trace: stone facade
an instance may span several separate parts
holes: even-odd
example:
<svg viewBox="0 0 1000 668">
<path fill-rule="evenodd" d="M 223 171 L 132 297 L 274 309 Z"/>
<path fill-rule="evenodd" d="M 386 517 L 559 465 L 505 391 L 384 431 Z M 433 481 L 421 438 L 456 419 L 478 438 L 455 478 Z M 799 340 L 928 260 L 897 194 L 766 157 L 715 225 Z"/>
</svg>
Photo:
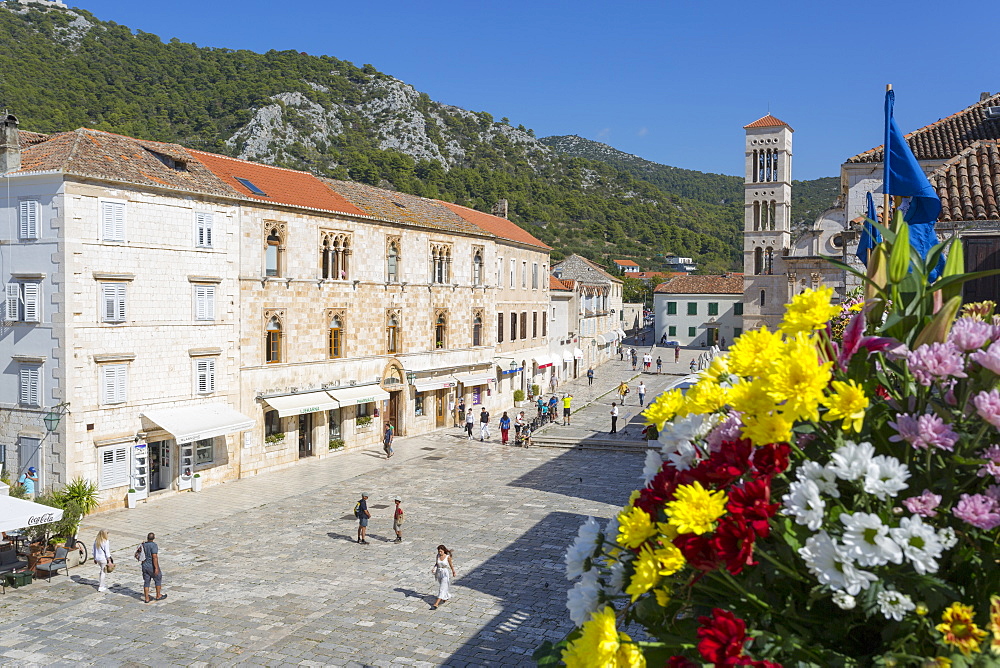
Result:
<svg viewBox="0 0 1000 668">
<path fill-rule="evenodd" d="M 623 281 L 611 275 L 595 263 L 581 256 L 574 254 L 553 266 L 553 275 L 569 287 L 574 293 L 570 308 L 570 317 L 575 327 L 572 372 L 567 363 L 567 371 L 575 378 L 588 369 L 597 366 L 610 359 L 617 351 L 617 342 L 621 337 L 623 293 Z"/>
</svg>

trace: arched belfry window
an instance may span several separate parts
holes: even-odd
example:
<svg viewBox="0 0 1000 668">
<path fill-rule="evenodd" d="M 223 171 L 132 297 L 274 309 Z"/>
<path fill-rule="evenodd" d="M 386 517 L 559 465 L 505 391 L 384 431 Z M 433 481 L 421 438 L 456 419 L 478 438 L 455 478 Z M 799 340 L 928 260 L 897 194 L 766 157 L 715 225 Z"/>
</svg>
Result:
<svg viewBox="0 0 1000 668">
<path fill-rule="evenodd" d="M 763 307 L 765 306 L 766 298 L 766 294 L 764 289 L 760 290 L 760 306 Z"/>
<path fill-rule="evenodd" d="M 773 259 L 774 253 L 773 248 L 768 247 L 765 252 L 764 259 L 764 274 L 771 275 L 773 274 Z"/>
<path fill-rule="evenodd" d="M 282 326 L 280 321 L 277 316 L 272 316 L 267 323 L 265 331 L 265 363 L 280 363 L 282 360 Z"/>
<path fill-rule="evenodd" d="M 763 252 L 762 248 L 758 247 L 754 249 L 754 267 L 753 272 L 756 276 L 762 274 L 763 270 Z"/>
<path fill-rule="evenodd" d="M 439 313 L 436 319 L 434 327 L 434 341 L 436 349 L 441 349 L 446 347 L 446 332 L 447 322 L 445 314 Z"/>
<path fill-rule="evenodd" d="M 761 231 L 761 204 L 759 201 L 755 201 L 752 206 L 753 212 L 753 231 Z"/>
<path fill-rule="evenodd" d="M 343 319 L 338 313 L 331 318 L 329 332 L 329 358 L 334 359 L 343 357 L 344 346 Z"/>
</svg>

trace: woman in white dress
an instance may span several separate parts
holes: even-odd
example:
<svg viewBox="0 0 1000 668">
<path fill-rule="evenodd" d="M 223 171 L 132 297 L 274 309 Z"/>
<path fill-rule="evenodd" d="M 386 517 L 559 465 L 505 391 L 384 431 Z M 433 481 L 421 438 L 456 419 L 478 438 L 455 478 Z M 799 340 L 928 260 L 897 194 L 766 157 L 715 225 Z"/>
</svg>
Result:
<svg viewBox="0 0 1000 668">
<path fill-rule="evenodd" d="M 436 602 L 431 606 L 431 610 L 436 610 L 442 603 L 450 598 L 450 593 L 449 588 L 451 579 L 455 574 L 451 551 L 448 550 L 445 545 L 438 545 L 437 550 L 436 562 L 433 571 L 439 584 L 439 589 Z"/>
<path fill-rule="evenodd" d="M 109 542 L 108 531 L 103 529 L 98 532 L 95 540 L 92 553 L 94 562 L 99 568 L 99 583 L 98 592 L 107 592 L 106 579 L 107 572 L 106 569 L 108 563 L 113 563 Z"/>
</svg>

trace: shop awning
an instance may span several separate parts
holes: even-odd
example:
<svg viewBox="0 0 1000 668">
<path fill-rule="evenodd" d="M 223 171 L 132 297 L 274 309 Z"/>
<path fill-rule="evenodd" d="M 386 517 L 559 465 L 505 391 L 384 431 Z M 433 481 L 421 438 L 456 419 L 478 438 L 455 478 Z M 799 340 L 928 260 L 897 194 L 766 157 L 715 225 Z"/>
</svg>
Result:
<svg viewBox="0 0 1000 668">
<path fill-rule="evenodd" d="M 414 387 L 417 392 L 425 392 L 454 387 L 456 383 L 451 376 L 444 378 L 436 378 L 416 379 L 413 383 Z"/>
<path fill-rule="evenodd" d="M 289 417 L 301 414 L 333 409 L 338 408 L 338 403 L 324 391 L 316 391 L 283 396 L 265 397 L 263 400 L 278 412 L 279 417 Z"/>
<path fill-rule="evenodd" d="M 539 369 L 545 368 L 553 365 L 554 361 L 549 355 L 537 355 L 533 357 L 533 359 Z"/>
<path fill-rule="evenodd" d="M 573 362 L 574 358 L 572 354 L 568 351 L 563 351 L 562 356 L 563 361 L 566 362 Z"/>
<path fill-rule="evenodd" d="M 608 343 L 616 342 L 619 338 L 617 330 L 613 330 L 603 335 Z"/>
<path fill-rule="evenodd" d="M 512 358 L 495 358 L 494 362 L 503 374 L 511 374 L 521 370 L 520 362 Z M 512 369 L 512 364 L 515 367 Z"/>
<path fill-rule="evenodd" d="M 599 346 L 600 345 L 606 345 L 608 342 L 605 335 L 596 335 L 595 339 Z"/>
<path fill-rule="evenodd" d="M 146 418 L 172 435 L 178 444 L 211 438 L 250 429 L 255 425 L 255 421 L 225 404 L 216 403 L 212 404 L 161 409 L 141 412 L 141 416 Z"/>
<path fill-rule="evenodd" d="M 340 407 L 389 400 L 390 394 L 377 385 L 367 385 L 365 386 L 351 387 L 331 389 L 328 392 L 331 397 L 337 401 Z"/>
<path fill-rule="evenodd" d="M 579 348 L 574 348 L 573 354 L 576 359 L 583 359 L 584 355 L 583 351 Z"/>
<path fill-rule="evenodd" d="M 491 380 L 495 378 L 495 374 L 488 372 L 476 372 L 478 373 L 456 374 L 453 377 L 455 381 L 462 384 L 466 387 L 486 384 Z"/>
<path fill-rule="evenodd" d="M 620 339 L 624 340 L 626 338 L 626 334 L 623 329 L 618 329 L 617 332 L 620 338 Z"/>
</svg>

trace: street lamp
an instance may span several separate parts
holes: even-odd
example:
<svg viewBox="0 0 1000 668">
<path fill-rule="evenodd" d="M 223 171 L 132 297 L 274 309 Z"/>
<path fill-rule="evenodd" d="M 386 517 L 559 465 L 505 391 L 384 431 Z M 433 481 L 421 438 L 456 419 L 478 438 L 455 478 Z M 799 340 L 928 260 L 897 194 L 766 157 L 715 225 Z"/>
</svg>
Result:
<svg viewBox="0 0 1000 668">
<path fill-rule="evenodd" d="M 65 407 L 69 404 L 64 402 L 55 406 L 43 417 L 43 421 L 48 432 L 54 432 L 58 428 L 62 415 L 66 412 Z"/>
<path fill-rule="evenodd" d="M 406 373 L 405 373 L 407 381 L 409 385 L 413 385 L 416 377 L 416 373 L 413 371 L 406 371 Z"/>
<path fill-rule="evenodd" d="M 510 364 L 510 369 L 511 373 L 515 373 L 518 369 L 519 367 L 516 361 L 517 360 L 512 360 Z"/>
</svg>

